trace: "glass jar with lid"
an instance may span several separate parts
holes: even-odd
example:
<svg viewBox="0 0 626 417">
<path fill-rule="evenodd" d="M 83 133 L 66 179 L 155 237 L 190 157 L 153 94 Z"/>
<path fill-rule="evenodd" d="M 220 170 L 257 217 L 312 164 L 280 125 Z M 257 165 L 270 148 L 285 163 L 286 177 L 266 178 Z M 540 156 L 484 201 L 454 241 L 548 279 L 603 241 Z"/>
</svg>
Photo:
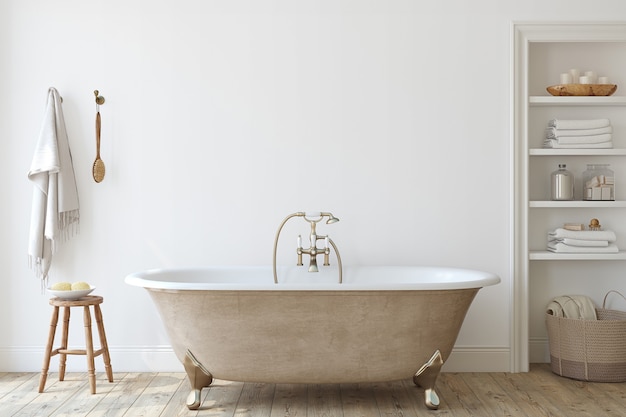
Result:
<svg viewBox="0 0 626 417">
<path fill-rule="evenodd" d="M 615 179 L 613 170 L 610 169 L 610 164 L 587 164 L 587 169 L 583 173 L 583 200 L 594 201 L 615 201 Z"/>
</svg>

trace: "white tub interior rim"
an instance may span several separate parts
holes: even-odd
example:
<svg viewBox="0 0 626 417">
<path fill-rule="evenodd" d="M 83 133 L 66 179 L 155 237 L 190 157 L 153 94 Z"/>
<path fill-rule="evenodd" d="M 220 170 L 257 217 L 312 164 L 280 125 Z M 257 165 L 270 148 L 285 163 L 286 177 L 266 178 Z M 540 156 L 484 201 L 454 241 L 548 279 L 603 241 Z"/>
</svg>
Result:
<svg viewBox="0 0 626 417">
<path fill-rule="evenodd" d="M 211 266 L 207 267 L 172 268 L 152 269 L 129 274 L 125 280 L 127 284 L 140 287 L 167 290 L 238 290 L 261 291 L 300 291 L 305 290 L 326 291 L 409 290 L 443 290 L 479 288 L 500 283 L 500 278 L 493 273 L 463 268 L 420 266 L 346 266 L 343 270 L 343 283 L 338 283 L 338 268 L 334 267 L 320 267 L 320 272 L 309 273 L 306 266 L 301 267 L 281 266 L 277 268 L 278 284 L 274 284 L 272 266 Z"/>
</svg>

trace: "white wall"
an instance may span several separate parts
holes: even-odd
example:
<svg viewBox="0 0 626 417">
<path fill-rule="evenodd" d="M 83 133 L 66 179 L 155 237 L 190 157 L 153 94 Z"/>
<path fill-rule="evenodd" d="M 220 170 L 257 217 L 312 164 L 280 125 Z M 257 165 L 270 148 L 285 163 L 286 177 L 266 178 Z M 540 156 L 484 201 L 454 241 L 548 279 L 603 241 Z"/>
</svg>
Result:
<svg viewBox="0 0 626 417">
<path fill-rule="evenodd" d="M 501 275 L 502 284 L 481 290 L 467 317 L 449 367 L 461 370 L 509 370 L 511 255 L 510 28 L 511 20 L 578 19 L 611 19 L 626 8 L 619 0 L 591 10 L 581 0 L 530 1 L 509 5 L 495 0 L 422 2 L 394 0 L 312 1 L 79 1 L 8 0 L 0 3 L 0 191 L 4 197 L 0 210 L 0 318 L 0 371 L 35 371 L 40 369 L 51 309 L 26 261 L 32 187 L 26 176 L 40 127 L 48 86 L 54 86 L 61 92 L 81 201 L 81 231 L 55 254 L 50 280 L 89 280 L 105 298 L 103 310 L 114 370 L 183 370 L 174 360 L 156 310 L 144 290 L 123 284 L 126 273 L 154 267 L 229 264 L 269 264 L 275 229 L 286 214 L 302 210 L 330 210 L 343 221 L 326 229 L 340 248 L 345 264 L 445 265 L 484 269 Z M 102 108 L 102 157 L 108 169 L 103 183 L 97 185 L 90 176 L 95 153 L 95 88 L 107 99 Z M 79 326 L 70 336 L 70 344 L 83 344 Z M 82 357 L 68 365 L 83 370 Z"/>
</svg>

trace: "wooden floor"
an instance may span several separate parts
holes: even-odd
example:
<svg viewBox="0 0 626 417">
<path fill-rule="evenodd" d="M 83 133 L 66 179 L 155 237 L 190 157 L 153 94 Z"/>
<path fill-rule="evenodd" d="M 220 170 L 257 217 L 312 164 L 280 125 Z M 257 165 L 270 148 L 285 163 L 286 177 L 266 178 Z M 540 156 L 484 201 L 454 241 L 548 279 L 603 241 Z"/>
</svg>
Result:
<svg viewBox="0 0 626 417">
<path fill-rule="evenodd" d="M 518 374 L 500 373 L 442 373 L 437 382 L 437 391 L 442 402 L 438 411 L 427 410 L 423 402 L 423 392 L 409 380 L 374 384 L 302 385 L 239 383 L 216 380 L 210 388 L 203 390 L 204 400 L 200 410 L 190 412 L 185 405 L 189 384 L 184 373 L 114 373 L 114 383 L 108 382 L 104 373 L 97 374 L 97 394 L 91 396 L 86 374 L 69 373 L 63 382 L 58 381 L 58 374 L 50 373 L 44 393 L 38 394 L 39 373 L 0 373 L 0 416 L 90 416 L 138 416 L 287 417 L 362 417 L 459 416 L 493 417 L 500 416 L 588 416 L 593 417 L 626 416 L 626 384 L 588 383 L 559 377 L 551 373 L 548 364 L 531 365 L 531 372 Z"/>
</svg>

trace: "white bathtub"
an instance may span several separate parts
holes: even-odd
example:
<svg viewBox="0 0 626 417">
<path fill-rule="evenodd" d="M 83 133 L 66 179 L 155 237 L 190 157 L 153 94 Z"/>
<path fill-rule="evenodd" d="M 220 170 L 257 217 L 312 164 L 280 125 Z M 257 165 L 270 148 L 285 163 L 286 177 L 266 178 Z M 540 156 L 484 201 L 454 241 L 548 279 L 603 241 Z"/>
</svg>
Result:
<svg viewBox="0 0 626 417">
<path fill-rule="evenodd" d="M 437 267 L 344 267 L 342 284 L 337 282 L 338 271 L 332 267 L 324 268 L 318 273 L 308 273 L 303 268 L 285 267 L 278 269 L 278 284 L 274 284 L 272 267 L 208 267 L 198 268 L 150 270 L 127 275 L 127 284 L 146 288 L 155 302 L 169 334 L 174 351 L 185 367 L 193 388 L 188 399 L 188 408 L 197 409 L 200 404 L 200 390 L 215 378 L 227 380 L 276 383 L 320 383 L 377 382 L 411 378 L 425 389 L 426 406 L 437 409 L 439 401 L 433 389 L 441 366 L 450 354 L 469 306 L 480 288 L 499 283 L 499 277 L 491 273 L 464 269 Z"/>
</svg>

